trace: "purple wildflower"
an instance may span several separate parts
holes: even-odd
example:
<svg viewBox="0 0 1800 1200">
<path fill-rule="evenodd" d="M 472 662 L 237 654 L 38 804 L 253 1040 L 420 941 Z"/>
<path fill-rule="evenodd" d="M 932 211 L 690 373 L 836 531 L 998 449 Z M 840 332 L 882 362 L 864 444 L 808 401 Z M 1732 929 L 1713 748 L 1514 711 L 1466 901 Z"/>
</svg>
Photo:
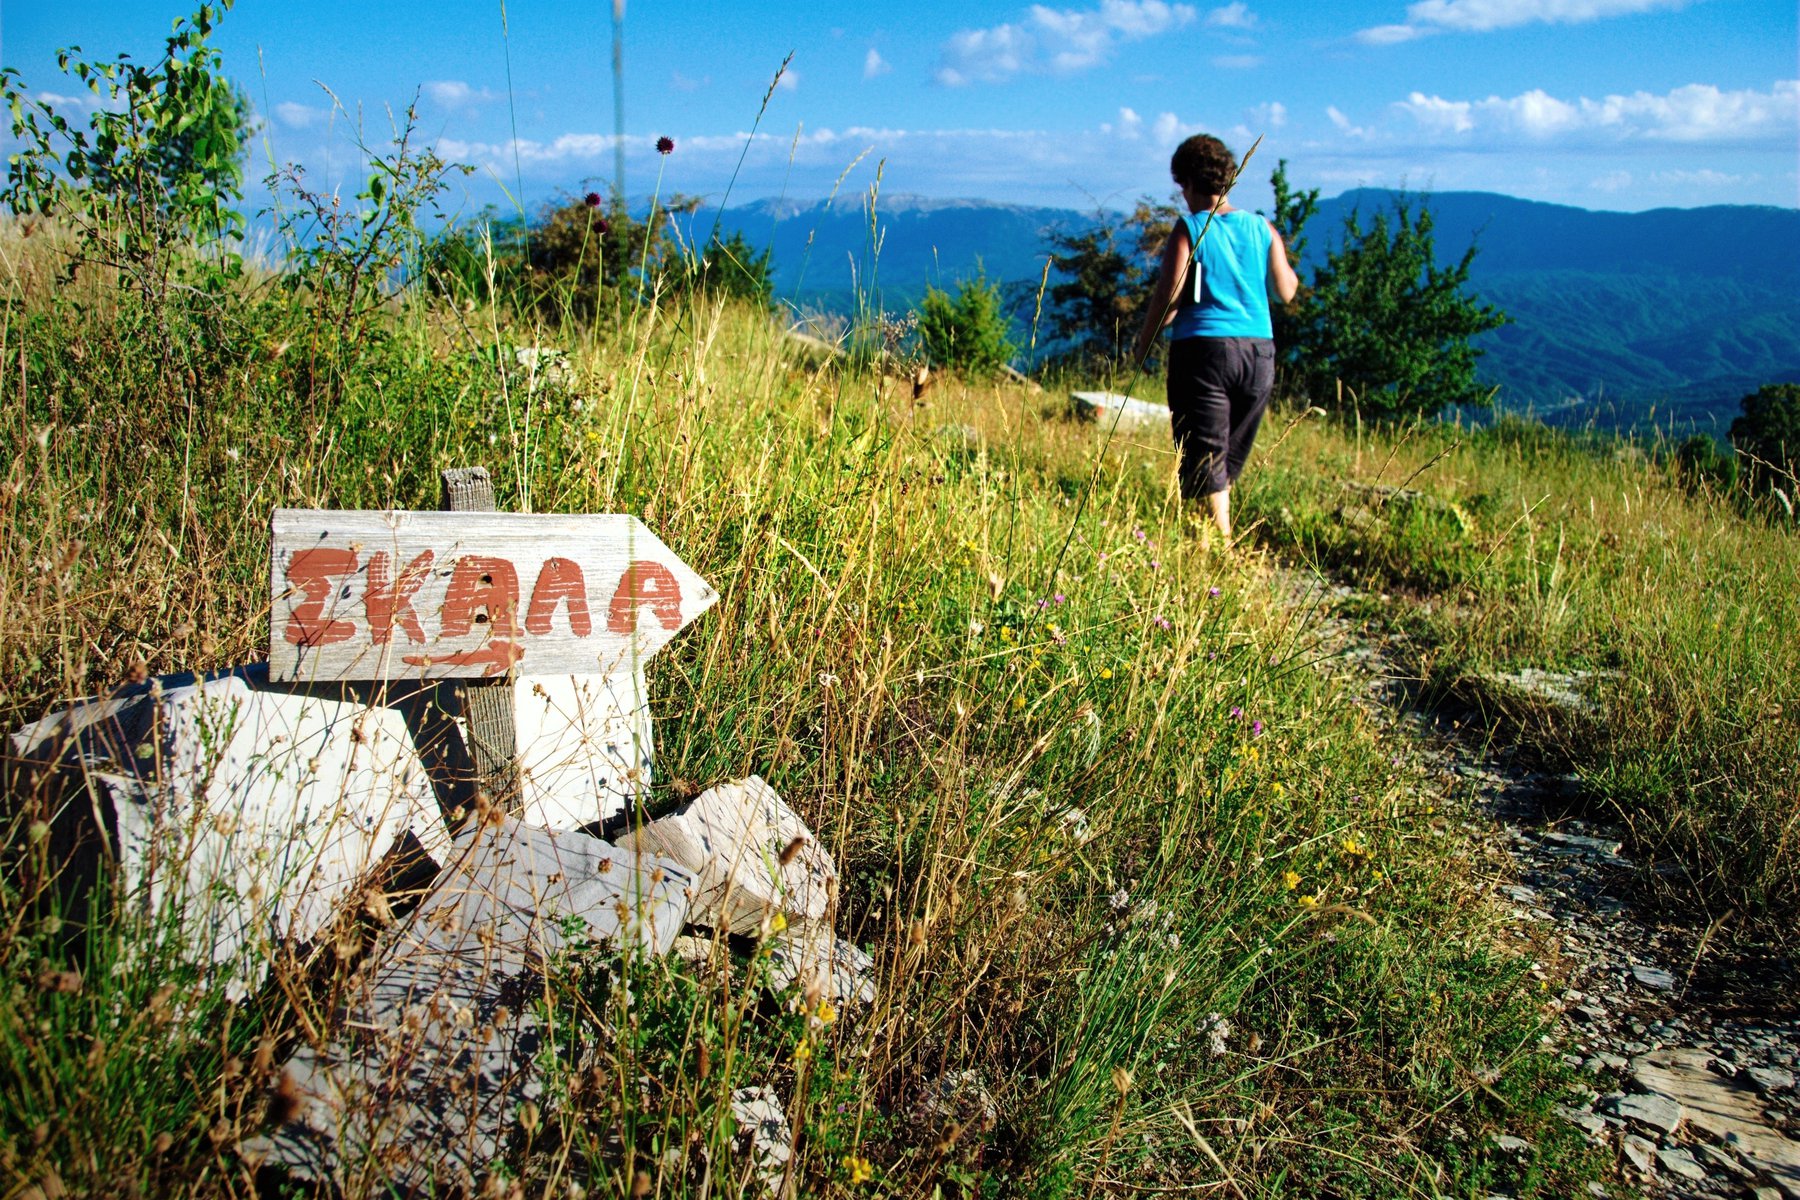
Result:
<svg viewBox="0 0 1800 1200">
<path fill-rule="evenodd" d="M 1037 603 L 1037 607 L 1041 610 L 1047 608 L 1049 601 L 1040 597 Z"/>
<path fill-rule="evenodd" d="M 1146 541 L 1146 533 L 1140 528 L 1133 530 L 1133 537 L 1140 542 Z"/>
<path fill-rule="evenodd" d="M 1216 598 L 1222 594 L 1221 588 L 1217 586 L 1209 587 L 1209 596 Z"/>
<path fill-rule="evenodd" d="M 596 191 L 591 191 L 585 195 L 585 204 L 591 209 L 596 209 L 600 207 L 603 199 L 601 194 Z"/>
<path fill-rule="evenodd" d="M 667 136 L 662 136 L 657 139 L 656 145 L 656 149 L 659 154 L 666 155 L 670 154 L 676 146 L 673 139 Z"/>
<path fill-rule="evenodd" d="M 1233 719 L 1241 719 L 1243 712 L 1242 707 L 1234 705 L 1230 710 L 1229 716 Z"/>
<path fill-rule="evenodd" d="M 1055 604 L 1060 605 L 1064 604 L 1066 600 L 1066 596 L 1061 593 L 1056 593 L 1053 598 Z"/>
<path fill-rule="evenodd" d="M 1252 730 L 1253 736 L 1259 736 L 1263 733 L 1264 727 L 1264 723 L 1260 720 L 1253 721 Z"/>
</svg>

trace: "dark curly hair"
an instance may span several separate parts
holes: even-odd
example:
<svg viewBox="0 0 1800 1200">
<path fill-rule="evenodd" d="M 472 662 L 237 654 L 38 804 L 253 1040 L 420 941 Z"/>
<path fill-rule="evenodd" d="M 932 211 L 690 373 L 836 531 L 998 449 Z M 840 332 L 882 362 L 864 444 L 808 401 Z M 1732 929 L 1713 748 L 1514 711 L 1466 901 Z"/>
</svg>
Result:
<svg viewBox="0 0 1800 1200">
<path fill-rule="evenodd" d="M 1178 185 L 1192 185 L 1200 194 L 1216 196 L 1224 194 L 1233 182 L 1238 166 L 1235 156 L 1221 140 L 1211 135 L 1199 134 L 1190 137 L 1181 143 L 1173 153 L 1170 164 L 1172 177 Z"/>
</svg>

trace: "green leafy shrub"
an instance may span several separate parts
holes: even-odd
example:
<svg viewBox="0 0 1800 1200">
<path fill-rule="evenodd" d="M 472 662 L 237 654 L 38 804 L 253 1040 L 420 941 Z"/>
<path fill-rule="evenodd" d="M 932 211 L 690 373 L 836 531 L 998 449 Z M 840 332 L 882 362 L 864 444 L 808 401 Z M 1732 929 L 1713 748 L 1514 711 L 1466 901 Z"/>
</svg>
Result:
<svg viewBox="0 0 1800 1200">
<path fill-rule="evenodd" d="M 716 296 L 727 296 L 747 301 L 759 307 L 768 308 L 773 295 L 772 251 L 766 248 L 758 255 L 741 234 L 735 231 L 727 238 L 720 240 L 716 237 L 703 255 L 684 257 L 670 276 L 671 286 L 678 292 L 702 292 Z"/>
<path fill-rule="evenodd" d="M 1746 472 L 1752 490 L 1761 493 L 1780 488 L 1792 501 L 1796 476 L 1800 468 L 1800 383 L 1767 384 L 1740 400 L 1741 414 L 1730 426 L 1729 436 L 1738 453 L 1746 462 Z"/>
<path fill-rule="evenodd" d="M 1318 404 L 1335 405 L 1341 399 L 1364 414 L 1384 418 L 1433 414 L 1450 405 L 1486 407 L 1493 397 L 1474 380 L 1478 351 L 1469 339 L 1507 323 L 1506 315 L 1466 293 L 1476 248 L 1472 245 L 1453 267 L 1438 263 L 1428 206 L 1401 196 L 1392 214 L 1378 211 L 1365 229 L 1357 212 L 1346 217 L 1342 240 L 1315 272 L 1308 291 L 1290 309 L 1293 342 L 1287 350 L 1301 386 Z M 1286 211 L 1277 213 L 1299 232 L 1294 216 L 1310 215 L 1306 194 L 1289 192 Z"/>
<path fill-rule="evenodd" d="M 1696 433 L 1681 442 L 1675 452 L 1674 465 L 1677 478 L 1689 491 L 1697 491 L 1707 488 L 1727 493 L 1735 487 L 1738 479 L 1738 465 L 1734 456 L 1721 450 L 1717 441 L 1709 435 Z"/>
<path fill-rule="evenodd" d="M 111 62 L 80 59 L 78 46 L 59 50 L 56 61 L 99 98 L 83 131 L 45 100 L 32 98 L 17 69 L 0 67 L 0 94 L 10 109 L 12 134 L 21 145 L 9 158 L 7 185 L 0 198 L 14 212 L 55 216 L 75 227 L 83 253 L 76 260 L 122 268 L 141 289 L 167 285 L 174 247 L 192 240 L 240 239 L 245 219 L 233 207 L 241 197 L 242 160 L 250 126 L 250 105 L 242 90 L 221 74 L 221 56 L 208 38 L 231 0 L 201 5 L 191 17 L 177 20 L 159 63 L 138 66 L 124 53 Z"/>
<path fill-rule="evenodd" d="M 983 273 L 959 283 L 954 296 L 936 287 L 928 287 L 918 310 L 917 332 L 925 353 L 930 362 L 978 374 L 991 374 L 1006 364 L 1018 347 L 1011 341 L 998 285 L 989 282 Z"/>
</svg>

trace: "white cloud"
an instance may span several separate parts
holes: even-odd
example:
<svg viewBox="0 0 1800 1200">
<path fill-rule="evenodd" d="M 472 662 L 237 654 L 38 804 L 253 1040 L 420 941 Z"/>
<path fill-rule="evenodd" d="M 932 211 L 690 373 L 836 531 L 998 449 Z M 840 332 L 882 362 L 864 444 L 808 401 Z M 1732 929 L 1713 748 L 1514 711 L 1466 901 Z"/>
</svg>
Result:
<svg viewBox="0 0 1800 1200">
<path fill-rule="evenodd" d="M 1246 120 L 1249 127 L 1267 130 L 1283 128 L 1287 121 L 1287 110 L 1282 103 L 1275 101 L 1254 106 L 1246 111 Z"/>
<path fill-rule="evenodd" d="M 1114 134 L 1123 139 L 1136 141 L 1142 137 L 1143 118 L 1131 107 L 1120 107 L 1117 123 L 1103 123 L 1100 127 L 1101 134 Z"/>
<path fill-rule="evenodd" d="M 952 36 L 943 49 L 936 79 L 945 86 L 962 86 L 972 82 L 1000 82 L 1022 73 L 1073 73 L 1108 62 L 1119 43 L 1151 38 L 1194 22 L 1197 12 L 1191 5 L 1157 0 L 1103 0 L 1097 9 L 1055 9 L 1039 4 L 1031 6 L 1022 22 L 960 31 Z"/>
<path fill-rule="evenodd" d="M 1215 56 L 1211 61 L 1214 66 L 1222 69 L 1233 70 L 1243 70 L 1252 69 L 1262 64 L 1263 60 L 1262 56 L 1251 54 Z"/>
<path fill-rule="evenodd" d="M 1258 19 L 1256 14 L 1241 0 L 1233 0 L 1233 2 L 1208 11 L 1203 23 L 1210 28 L 1220 28 L 1242 30 L 1248 30 L 1254 27 Z"/>
<path fill-rule="evenodd" d="M 1450 31 L 1465 32 L 1485 32 L 1531 24 L 1572 24 L 1685 6 L 1693 0 L 1418 0 L 1407 7 L 1405 23 L 1376 26 L 1362 30 L 1356 36 L 1360 42 L 1379 45 L 1405 41 L 1424 34 Z"/>
<path fill-rule="evenodd" d="M 1757 176 L 1721 172 L 1708 167 L 1692 170 L 1677 169 L 1654 172 L 1650 178 L 1653 183 L 1701 188 L 1736 188 L 1755 181 Z"/>
<path fill-rule="evenodd" d="M 790 66 L 781 72 L 775 82 L 776 89 L 786 91 L 797 91 L 800 84 L 800 73 Z"/>
<path fill-rule="evenodd" d="M 1645 92 L 1563 100 L 1537 89 L 1509 98 L 1493 96 L 1480 100 L 1455 100 L 1414 92 L 1394 109 L 1430 135 L 1458 137 L 1470 135 L 1543 141 L 1574 136 L 1616 141 L 1637 140 L 1686 143 L 1738 143 L 1792 137 L 1800 127 L 1800 80 L 1777 81 L 1767 93 L 1747 88 L 1728 92 L 1709 84 L 1690 84 L 1660 95 Z"/>
<path fill-rule="evenodd" d="M 274 116 L 284 126 L 294 129 L 304 129 L 310 127 L 326 115 L 322 110 L 294 102 L 285 101 L 275 105 Z"/>
<path fill-rule="evenodd" d="M 711 83 L 711 75 L 706 75 L 696 79 L 687 76 L 678 70 L 672 72 L 670 87 L 679 92 L 688 93 L 697 92 Z"/>
<path fill-rule="evenodd" d="M 1421 35 L 1423 31 L 1418 27 L 1402 24 L 1390 24 L 1363 29 L 1355 35 L 1357 40 L 1366 44 L 1377 45 L 1395 44 L 1413 39 Z"/>
<path fill-rule="evenodd" d="M 882 56 L 876 48 L 870 46 L 865 57 L 862 75 L 863 79 L 869 80 L 891 72 L 891 66 Z"/>
<path fill-rule="evenodd" d="M 1592 180 L 1588 185 L 1591 189 L 1608 193 L 1628 190 L 1633 187 L 1634 179 L 1631 171 L 1621 169 L 1610 171 L 1603 175 Z"/>
<path fill-rule="evenodd" d="M 441 107 L 452 108 L 468 107 L 496 99 L 495 94 L 485 87 L 477 89 L 462 80 L 437 80 L 424 83 L 420 89 L 425 97 Z"/>
<path fill-rule="evenodd" d="M 1334 106 L 1326 106 L 1326 115 L 1334 127 L 1340 132 L 1351 138 L 1362 138 L 1367 136 L 1368 130 L 1353 123 L 1347 115 Z"/>
</svg>

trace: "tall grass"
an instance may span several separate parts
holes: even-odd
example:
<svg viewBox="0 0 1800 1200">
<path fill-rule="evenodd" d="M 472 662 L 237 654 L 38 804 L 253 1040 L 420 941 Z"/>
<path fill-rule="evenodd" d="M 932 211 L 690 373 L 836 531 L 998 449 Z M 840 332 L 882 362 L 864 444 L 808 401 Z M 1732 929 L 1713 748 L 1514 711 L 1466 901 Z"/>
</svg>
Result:
<svg viewBox="0 0 1800 1200">
<path fill-rule="evenodd" d="M 1169 458 L 1115 440 L 1105 452 L 1042 398 L 948 379 L 920 401 L 876 373 L 800 366 L 765 317 L 694 293 L 621 328 L 523 326 L 510 314 L 398 302 L 341 358 L 335 404 L 315 405 L 307 309 L 257 287 L 188 315 L 187 389 L 169 396 L 138 366 L 148 325 L 98 277 L 52 287 L 53 246 L 10 225 L 2 237 L 9 302 L 0 335 L 0 434 L 18 449 L 4 471 L 0 714 L 10 725 L 133 676 L 256 660 L 267 641 L 267 513 L 276 505 L 435 507 L 438 469 L 481 462 L 495 471 L 502 508 L 637 514 L 720 591 L 720 602 L 651 665 L 659 751 L 654 812 L 707 783 L 755 772 L 767 777 L 830 846 L 844 874 L 839 930 L 875 955 L 880 999 L 864 1013 L 762 1000 L 756 947 L 715 944 L 709 966 L 585 954 L 552 970 L 540 1007 L 571 1051 L 495 1177 L 535 1194 L 756 1194 L 763 1185 L 731 1145 L 733 1088 L 773 1086 L 797 1135 L 790 1183 L 802 1193 L 1058 1196 L 1212 1187 L 1249 1195 L 1567 1195 L 1599 1167 L 1548 1109 L 1568 1080 L 1541 1038 L 1549 1020 L 1524 964 L 1492 950 L 1444 789 L 1316 658 L 1315 614 L 1257 556 L 1217 557 L 1185 537 Z M 84 958 L 65 947 L 24 872 L 11 872 L 0 908 L 0 1167 L 11 1186 L 122 1194 L 245 1195 L 253 1181 L 231 1147 L 258 1128 L 282 1049 L 322 1036 L 356 960 L 340 940 L 282 957 L 263 993 L 238 1006 L 208 995 L 153 1022 L 156 964 L 120 951 L 142 932 L 119 914 L 97 922 Z M 551 339 L 571 354 L 570 382 L 520 379 L 510 349 Z M 30 855 L 43 797 L 15 804 L 14 851 Z M 1525 1160 L 1497 1155 L 1487 1136 L 1505 1128 L 1532 1141 Z M 1267 478 L 1306 462 L 1286 446 Z"/>
<path fill-rule="evenodd" d="M 1800 810 L 1794 764 L 1800 761 L 1800 716 L 1794 684 L 1800 677 L 1800 543 L 1790 525 L 1747 515 L 1717 495 L 1683 487 L 1667 457 L 1626 442 L 1568 436 L 1505 420 L 1484 430 L 1420 425 L 1372 433 L 1341 424 L 1311 423 L 1286 460 L 1251 480 L 1248 502 L 1272 539 L 1397 593 L 1387 613 L 1425 636 L 1423 666 L 1437 683 L 1483 705 L 1525 743 L 1579 773 L 1586 788 L 1668 872 L 1682 897 L 1789 939 L 1800 909 Z M 1570 713 L 1492 685 L 1492 673 L 1525 667 L 1583 672 L 1599 706 L 1590 714 Z M 1367 490 L 1405 484 L 1423 498 Z"/>
</svg>

